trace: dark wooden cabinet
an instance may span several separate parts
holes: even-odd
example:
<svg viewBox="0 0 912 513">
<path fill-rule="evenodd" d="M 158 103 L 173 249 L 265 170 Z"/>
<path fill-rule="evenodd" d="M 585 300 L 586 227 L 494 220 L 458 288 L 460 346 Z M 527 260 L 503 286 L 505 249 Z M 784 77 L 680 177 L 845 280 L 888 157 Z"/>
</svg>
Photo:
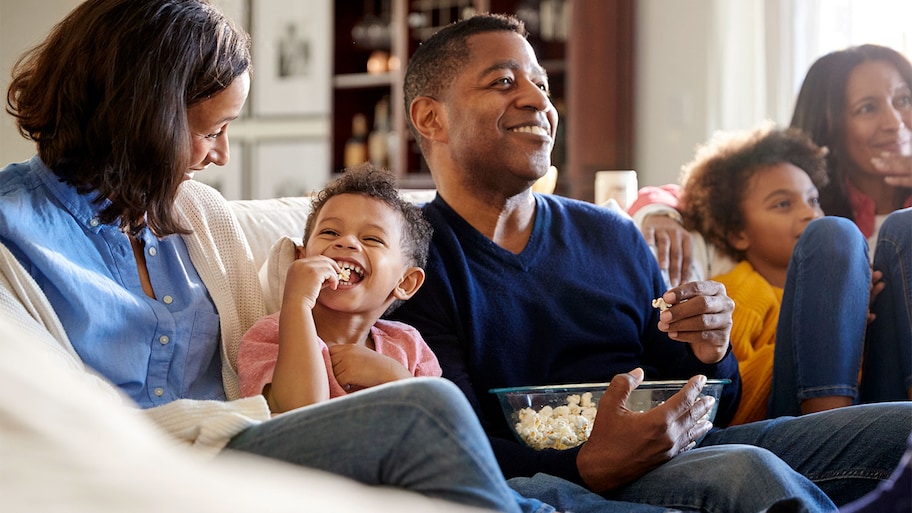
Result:
<svg viewBox="0 0 912 513">
<path fill-rule="evenodd" d="M 378 102 L 388 101 L 389 113 L 388 166 L 398 175 L 402 188 L 431 188 L 433 183 L 408 128 L 402 94 L 402 78 L 408 58 L 420 42 L 439 27 L 464 16 L 469 11 L 513 13 L 526 21 L 530 32 L 529 40 L 549 74 L 553 100 L 562 116 L 552 161 L 560 169 L 557 193 L 581 199 L 593 200 L 594 172 L 600 169 L 632 169 L 633 141 L 633 80 L 634 0 L 365 0 L 335 0 L 332 140 L 333 173 L 343 170 L 346 142 L 352 137 L 352 120 L 358 114 L 365 115 L 370 130 L 376 125 L 375 112 Z"/>
</svg>

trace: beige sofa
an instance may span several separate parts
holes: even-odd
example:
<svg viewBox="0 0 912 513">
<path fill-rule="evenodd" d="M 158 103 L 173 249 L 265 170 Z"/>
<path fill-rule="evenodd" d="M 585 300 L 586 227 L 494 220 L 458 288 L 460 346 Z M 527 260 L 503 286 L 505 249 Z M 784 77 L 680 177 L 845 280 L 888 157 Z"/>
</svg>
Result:
<svg viewBox="0 0 912 513">
<path fill-rule="evenodd" d="M 368 511 L 410 513 L 430 511 L 456 513 L 479 511 L 392 488 L 364 486 L 339 476 L 244 455 L 227 453 L 212 460 L 178 446 L 132 408 L 124 408 L 119 399 L 81 368 L 77 368 L 12 321 L 0 315 L 0 375 L 5 385 L 0 390 L 0 511 L 65 511 L 77 513 L 152 512 L 160 511 L 245 513 L 253 511 L 294 512 L 305 510 L 344 512 Z M 257 263 L 262 264 L 275 240 L 302 232 L 310 206 L 310 198 L 285 198 L 265 200 L 232 201 L 232 206 L 248 238 Z M 418 202 L 432 196 L 432 192 L 412 196 Z"/>
</svg>

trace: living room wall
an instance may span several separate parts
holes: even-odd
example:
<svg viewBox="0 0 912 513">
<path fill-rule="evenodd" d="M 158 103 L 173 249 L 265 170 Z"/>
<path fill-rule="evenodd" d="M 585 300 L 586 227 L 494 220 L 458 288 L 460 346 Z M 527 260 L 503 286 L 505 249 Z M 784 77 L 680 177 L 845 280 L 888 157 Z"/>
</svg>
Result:
<svg viewBox="0 0 912 513">
<path fill-rule="evenodd" d="M 707 97 L 707 62 L 711 48 L 713 0 L 689 0 L 678 2 L 662 0 L 638 0 L 636 4 L 635 93 L 635 165 L 641 185 L 665 183 L 676 180 L 679 167 L 689 159 L 696 144 L 705 139 L 709 132 L 707 112 L 712 108 Z M 81 0 L 37 0 L 30 2 L 15 0 L 0 0 L 0 85 L 5 94 L 12 65 L 21 53 L 41 40 L 57 21 L 78 4 Z M 34 152 L 33 145 L 18 134 L 10 116 L 2 114 L 0 118 L 0 165 L 29 158 Z M 326 126 L 319 121 L 263 126 L 253 126 L 240 120 L 232 128 L 232 143 L 239 137 L 256 137 L 259 132 L 319 134 Z"/>
</svg>

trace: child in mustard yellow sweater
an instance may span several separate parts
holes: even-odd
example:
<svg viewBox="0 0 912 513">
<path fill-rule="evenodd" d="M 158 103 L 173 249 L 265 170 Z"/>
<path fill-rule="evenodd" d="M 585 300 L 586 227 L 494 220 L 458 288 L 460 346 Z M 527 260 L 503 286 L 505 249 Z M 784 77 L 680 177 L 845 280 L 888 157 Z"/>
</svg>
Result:
<svg viewBox="0 0 912 513">
<path fill-rule="evenodd" d="M 739 263 L 732 271 L 712 278 L 723 283 L 736 305 L 733 315 L 732 346 L 739 363 L 743 384 L 742 399 L 733 423 L 742 423 L 785 415 L 797 415 L 851 404 L 857 401 L 859 371 L 862 358 L 870 295 L 880 290 L 880 284 L 873 287 L 866 242 L 857 227 L 848 219 L 825 216 L 819 204 L 818 188 L 826 183 L 825 151 L 799 132 L 766 124 L 746 134 L 720 134 L 701 148 L 682 174 L 682 213 L 686 225 Z"/>
</svg>

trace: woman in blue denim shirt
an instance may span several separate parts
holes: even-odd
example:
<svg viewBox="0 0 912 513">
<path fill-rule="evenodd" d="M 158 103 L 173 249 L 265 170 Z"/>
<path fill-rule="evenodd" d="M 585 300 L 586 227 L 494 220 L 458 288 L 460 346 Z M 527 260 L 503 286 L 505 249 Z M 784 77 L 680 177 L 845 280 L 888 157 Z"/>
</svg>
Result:
<svg viewBox="0 0 912 513">
<path fill-rule="evenodd" d="M 23 135 L 37 142 L 38 156 L 0 171 L 0 241 L 8 272 L 30 291 L 28 304 L 17 291 L 4 290 L 3 308 L 33 322 L 78 365 L 84 364 L 118 387 L 173 436 L 214 453 L 226 447 L 348 476 L 365 483 L 398 487 L 446 500 L 503 511 L 551 509 L 537 501 L 520 502 L 507 485 L 466 402 L 455 387 L 442 379 L 414 380 L 377 388 L 340 400 L 272 418 L 262 397 L 240 400 L 236 371 L 237 344 L 253 321 L 265 314 L 261 291 L 246 242 L 224 199 L 210 188 L 191 180 L 194 173 L 229 162 L 228 128 L 240 112 L 248 94 L 251 69 L 249 37 L 206 0 L 88 0 L 56 26 L 45 41 L 18 61 L 8 93 L 8 110 Z"/>
</svg>

